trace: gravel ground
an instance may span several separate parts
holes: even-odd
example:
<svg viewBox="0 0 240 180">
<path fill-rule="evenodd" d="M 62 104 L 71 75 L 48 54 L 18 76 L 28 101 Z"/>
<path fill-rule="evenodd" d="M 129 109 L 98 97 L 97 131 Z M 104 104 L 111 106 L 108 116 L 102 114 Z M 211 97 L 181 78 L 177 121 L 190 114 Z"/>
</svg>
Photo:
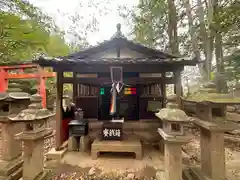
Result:
<svg viewBox="0 0 240 180">
<path fill-rule="evenodd" d="M 143 169 L 137 172 L 127 172 L 120 174 L 115 172 L 105 173 L 99 169 L 91 167 L 83 168 L 78 167 L 65 164 L 64 164 L 60 166 L 59 166 L 53 171 L 52 176 L 53 177 L 49 177 L 49 179 L 56 180 L 103 180 L 155 180 L 155 178 L 156 170 L 151 167 L 146 167 Z"/>
<path fill-rule="evenodd" d="M 157 172 L 155 168 L 149 166 L 138 171 L 126 171 L 122 174 L 115 172 L 109 173 L 109 170 L 105 171 L 105 168 L 99 169 L 95 166 L 91 166 L 83 168 L 68 165 L 64 164 L 65 165 L 60 166 L 54 171 L 52 179 L 55 180 L 70 180 L 68 179 L 75 180 L 128 180 L 132 179 L 139 180 L 154 180 Z M 226 161 L 227 175 L 229 179 L 234 180 L 240 180 L 240 142 L 232 141 L 228 139 L 225 142 L 225 151 Z M 182 147 L 183 150 L 186 154 L 188 158 L 188 165 L 199 165 L 201 159 L 200 154 L 200 150 L 199 131 L 196 129 L 189 129 L 189 133 L 193 135 L 191 142 L 187 144 Z M 127 166 L 124 162 L 121 166 Z M 82 166 L 79 163 L 78 166 Z"/>
<path fill-rule="evenodd" d="M 119 173 L 113 172 L 104 172 L 103 169 L 99 169 L 95 166 L 81 167 L 83 168 L 79 167 L 63 164 L 57 168 L 52 172 L 52 176 L 48 179 L 57 180 L 128 180 L 132 179 L 139 180 L 154 180 L 156 173 L 156 169 L 152 167 L 147 166 L 137 171 L 128 171 Z M 230 138 L 225 139 L 225 150 L 227 173 L 228 177 L 232 180 L 240 180 L 240 141 L 235 141 L 236 137 L 239 138 L 239 136 L 234 136 L 232 139 Z M 187 154 L 188 158 L 188 165 L 199 165 L 201 160 L 200 153 L 199 131 L 196 129 L 189 129 L 189 134 L 193 135 L 191 142 L 187 144 L 182 147 L 183 151 Z M 55 142 L 55 138 L 56 137 L 52 136 L 44 140 L 44 153 L 48 152 L 54 146 Z M 49 120 L 48 127 L 54 127 L 54 122 Z M 1 155 L 1 146 L 0 148 L 0 157 Z M 124 162 L 121 166 L 125 166 Z M 154 156 L 150 158 L 155 159 Z"/>
</svg>

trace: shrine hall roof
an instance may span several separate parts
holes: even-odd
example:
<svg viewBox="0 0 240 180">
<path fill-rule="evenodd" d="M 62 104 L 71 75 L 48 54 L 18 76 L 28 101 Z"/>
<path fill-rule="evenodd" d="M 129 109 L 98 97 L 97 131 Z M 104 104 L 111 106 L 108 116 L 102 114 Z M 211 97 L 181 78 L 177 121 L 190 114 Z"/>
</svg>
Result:
<svg viewBox="0 0 240 180">
<path fill-rule="evenodd" d="M 186 65 L 195 65 L 199 62 L 196 59 L 184 58 L 173 55 L 154 49 L 146 47 L 140 44 L 135 43 L 122 35 L 120 23 L 117 26 L 117 31 L 110 40 L 105 41 L 96 46 L 91 47 L 87 49 L 77 52 L 71 54 L 63 57 L 54 58 L 41 57 L 33 62 L 45 66 L 50 66 L 60 64 L 77 64 L 75 63 L 82 64 L 156 64 L 160 63 L 166 64 L 170 63 Z M 137 57 L 129 58 L 123 57 L 116 55 L 124 48 L 137 53 L 145 55 L 142 57 Z M 112 49 L 115 53 L 117 58 L 113 57 L 113 58 L 97 56 L 92 56 Z"/>
</svg>

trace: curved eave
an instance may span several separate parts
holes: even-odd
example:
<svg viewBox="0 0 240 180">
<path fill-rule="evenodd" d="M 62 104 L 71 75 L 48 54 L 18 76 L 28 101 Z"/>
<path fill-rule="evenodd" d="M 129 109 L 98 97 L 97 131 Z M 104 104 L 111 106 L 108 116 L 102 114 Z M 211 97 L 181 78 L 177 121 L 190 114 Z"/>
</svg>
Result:
<svg viewBox="0 0 240 180">
<path fill-rule="evenodd" d="M 158 59 L 152 58 L 130 59 L 126 59 L 128 58 L 122 59 L 117 59 L 112 58 L 108 59 L 100 59 L 96 60 L 92 59 L 70 59 L 62 60 L 51 58 L 53 59 L 46 59 L 42 57 L 37 60 L 36 60 L 32 62 L 46 67 L 49 66 L 68 65 L 73 65 L 71 66 L 78 65 L 96 65 L 94 64 L 101 65 L 130 65 L 134 64 L 143 65 L 147 65 L 145 64 L 152 65 L 160 64 L 169 65 L 176 65 L 191 66 L 195 66 L 199 62 L 195 60 L 197 59 L 190 60 L 186 60 L 183 58 L 178 58 L 177 60 L 171 59 Z"/>
</svg>

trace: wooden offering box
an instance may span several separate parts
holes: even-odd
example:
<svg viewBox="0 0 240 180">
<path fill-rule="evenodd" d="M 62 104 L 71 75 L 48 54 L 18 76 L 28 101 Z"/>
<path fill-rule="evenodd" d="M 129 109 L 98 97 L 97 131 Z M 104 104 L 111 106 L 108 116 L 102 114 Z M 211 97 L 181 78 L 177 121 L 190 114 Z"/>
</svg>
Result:
<svg viewBox="0 0 240 180">
<path fill-rule="evenodd" d="M 123 135 L 122 132 L 123 127 L 123 123 L 115 122 L 104 122 L 102 128 L 102 140 L 122 140 Z"/>
</svg>

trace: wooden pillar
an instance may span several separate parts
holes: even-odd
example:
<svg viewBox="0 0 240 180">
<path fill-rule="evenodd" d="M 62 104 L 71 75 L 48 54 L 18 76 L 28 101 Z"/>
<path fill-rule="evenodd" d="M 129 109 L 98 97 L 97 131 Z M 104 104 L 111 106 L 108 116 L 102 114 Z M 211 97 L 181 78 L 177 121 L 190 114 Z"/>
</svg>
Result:
<svg viewBox="0 0 240 180">
<path fill-rule="evenodd" d="M 77 96 L 78 92 L 76 91 L 78 91 L 77 87 L 78 89 L 77 85 L 78 87 L 77 78 L 77 73 L 75 72 L 73 72 L 73 102 L 76 103 L 76 99 L 78 95 Z"/>
<path fill-rule="evenodd" d="M 39 84 L 38 91 L 40 95 L 42 98 L 42 107 L 45 108 L 46 108 L 47 104 L 46 89 L 46 81 L 43 75 L 44 73 L 44 69 L 42 67 L 38 66 L 39 80 Z"/>
<path fill-rule="evenodd" d="M 2 67 L 0 67 L 0 92 L 6 92 L 6 91 L 8 88 L 8 79 L 6 77 L 8 72 Z"/>
<path fill-rule="evenodd" d="M 163 93 L 161 94 L 162 96 L 162 107 L 165 108 L 166 106 L 166 89 L 165 76 L 165 72 L 163 73 L 162 74 L 161 91 Z"/>
<path fill-rule="evenodd" d="M 56 147 L 56 151 L 60 150 L 60 148 L 62 144 L 62 104 L 63 88 L 63 83 L 62 79 L 63 77 L 63 73 L 62 71 L 58 71 L 56 74 L 56 88 L 57 86 L 56 93 Z"/>
<path fill-rule="evenodd" d="M 183 93 L 182 90 L 181 75 L 181 70 L 183 69 L 178 69 L 174 74 L 174 78 L 176 79 L 175 86 L 175 91 L 177 98 L 177 104 L 178 104 L 180 109 L 182 108 L 181 101 L 181 97 Z"/>
</svg>

